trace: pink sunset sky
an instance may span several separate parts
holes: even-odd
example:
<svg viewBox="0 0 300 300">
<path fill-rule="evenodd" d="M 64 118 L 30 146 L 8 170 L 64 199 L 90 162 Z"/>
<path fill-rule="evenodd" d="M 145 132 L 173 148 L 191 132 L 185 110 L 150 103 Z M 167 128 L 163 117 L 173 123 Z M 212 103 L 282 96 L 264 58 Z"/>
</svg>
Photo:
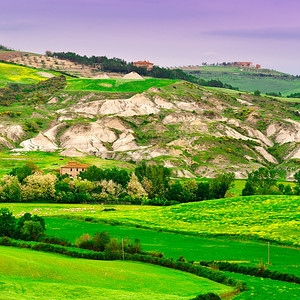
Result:
<svg viewBox="0 0 300 300">
<path fill-rule="evenodd" d="M 300 74 L 300 0 L 205 0 L 51 0 L 11 0 L 0 2 L 0 43 L 15 49 L 43 53 L 47 50 L 56 51 L 72 51 L 80 54 L 123 58 L 128 61 L 149 60 L 160 66 L 196 65 L 205 62 L 251 61 L 265 67 L 293 74 Z"/>
</svg>

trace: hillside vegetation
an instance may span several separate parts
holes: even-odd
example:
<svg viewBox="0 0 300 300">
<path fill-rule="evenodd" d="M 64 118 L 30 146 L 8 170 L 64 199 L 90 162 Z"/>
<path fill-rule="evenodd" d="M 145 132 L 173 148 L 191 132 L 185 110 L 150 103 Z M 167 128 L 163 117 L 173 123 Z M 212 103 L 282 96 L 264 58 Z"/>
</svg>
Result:
<svg viewBox="0 0 300 300">
<path fill-rule="evenodd" d="M 187 74 L 195 76 L 198 78 L 206 80 L 219 80 L 223 82 L 239 88 L 242 91 L 254 92 L 255 90 L 259 90 L 263 93 L 281 93 L 284 97 L 293 93 L 300 92 L 300 78 L 292 76 L 288 74 L 278 72 L 273 70 L 263 69 L 242 68 L 226 66 L 203 66 L 196 69 L 196 68 L 184 70 Z"/>
<path fill-rule="evenodd" d="M 213 177 L 221 170 L 235 173 L 237 179 L 247 178 L 247 172 L 260 167 L 276 167 L 280 172 L 282 179 L 291 178 L 298 168 L 300 155 L 300 130 L 298 104 L 284 102 L 271 97 L 256 96 L 231 90 L 205 88 L 196 84 L 166 79 L 127 80 L 117 79 L 67 79 L 65 88 L 57 87 L 58 76 L 32 86 L 13 85 L 3 90 L 2 95 L 3 100 L 9 94 L 14 101 L 5 103 L 6 107 L 2 106 L 0 118 L 0 148 L 5 149 L 14 149 L 14 153 L 20 153 L 24 151 L 35 151 L 56 152 L 70 157 L 89 155 L 109 159 L 136 162 L 143 160 L 153 160 L 175 170 L 174 176 L 187 177 L 199 176 Z M 34 73 L 38 70 L 5 64 L 11 75 L 4 78 L 5 83 L 14 83 L 14 78 L 9 76 L 21 76 L 24 70 Z M 33 80 L 38 80 L 32 75 Z"/>
<path fill-rule="evenodd" d="M 0 247 L 0 262 L 1 296 L 5 299 L 31 299 L 36 297 L 40 299 L 82 299 L 98 298 L 100 294 L 102 299 L 190 299 L 196 295 L 213 291 L 220 294 L 233 290 L 231 288 L 197 276 L 175 270 L 146 264 L 117 261 L 92 261 L 84 259 L 75 259 L 58 255 L 8 247 Z"/>
<path fill-rule="evenodd" d="M 50 77 L 53 77 L 54 72 L 45 71 L 21 66 L 10 64 L 0 62 L 0 87 L 4 87 L 9 83 L 14 83 L 29 84 L 36 83 L 42 80 L 45 80 Z"/>
</svg>

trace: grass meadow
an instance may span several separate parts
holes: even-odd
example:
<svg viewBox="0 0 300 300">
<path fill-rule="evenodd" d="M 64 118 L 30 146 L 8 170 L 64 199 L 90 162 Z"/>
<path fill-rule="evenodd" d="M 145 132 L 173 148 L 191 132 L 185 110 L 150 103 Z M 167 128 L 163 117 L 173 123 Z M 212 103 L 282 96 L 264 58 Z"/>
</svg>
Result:
<svg viewBox="0 0 300 300">
<path fill-rule="evenodd" d="M 51 153 L 47 152 L 36 151 L 34 152 L 22 152 L 18 154 L 11 152 L 0 152 L 0 178 L 4 175 L 9 173 L 12 169 L 16 167 L 20 167 L 29 162 L 33 162 L 40 169 L 44 171 L 45 173 L 57 170 L 59 170 L 60 165 L 66 164 L 70 161 L 74 160 L 83 163 L 97 166 L 103 168 L 111 168 L 115 167 L 130 170 L 134 169 L 135 165 L 125 162 L 114 160 L 102 159 L 97 157 L 91 156 L 81 157 L 79 158 L 65 157 L 56 152 Z"/>
<path fill-rule="evenodd" d="M 59 74 L 54 72 L 35 69 L 21 66 L 11 64 L 3 63 L 0 62 L 0 87 L 5 87 L 7 83 L 11 82 L 15 83 L 28 84 L 36 83 L 42 80 L 46 80 L 48 78 L 43 77 L 37 73 L 42 71 L 45 72 L 52 74 Z"/>
<path fill-rule="evenodd" d="M 148 78 L 143 80 L 125 79 L 68 79 L 68 84 L 66 88 L 67 91 L 90 91 L 113 92 L 134 92 L 139 93 L 147 90 L 152 87 L 162 87 L 170 85 L 178 82 L 178 80 L 162 79 Z"/>
<path fill-rule="evenodd" d="M 112 225 L 101 223 L 95 223 L 63 218 L 47 217 L 46 222 L 47 234 L 62 237 L 74 243 L 76 239 L 86 232 L 92 235 L 97 232 L 105 231 L 109 232 L 111 236 L 121 239 L 128 238 L 133 241 L 138 238 L 141 242 L 144 251 L 152 251 L 163 252 L 166 257 L 172 257 L 176 259 L 182 255 L 185 259 L 197 261 L 206 260 L 208 261 L 213 260 L 236 262 L 249 266 L 254 266 L 258 264 L 262 261 L 267 263 L 267 243 L 250 240 L 239 240 L 228 237 L 212 237 L 194 236 L 164 232 L 160 232 L 134 227 Z M 270 260 L 272 264 L 268 269 L 300 275 L 300 266 L 296 266 L 300 258 L 300 253 L 298 249 L 277 245 L 271 243 L 270 254 Z"/>
<path fill-rule="evenodd" d="M 73 241 L 84 233 L 92 234 L 105 230 L 109 232 L 112 237 L 134 239 L 138 238 L 141 242 L 143 250 L 163 252 L 166 257 L 172 257 L 176 259 L 182 255 L 188 260 L 223 260 L 250 266 L 256 266 L 261 262 L 266 263 L 268 258 L 267 253 L 267 243 L 253 239 L 253 227 L 256 231 L 256 237 L 273 239 L 299 245 L 299 227 L 297 210 L 299 206 L 300 197 L 294 196 L 251 196 L 190 203 L 168 207 L 102 205 L 32 204 L 1 203 L 0 207 L 8 207 L 16 215 L 26 212 L 45 216 L 47 230 L 47 234 L 54 235 Z M 110 277 L 107 283 L 100 288 L 93 285 L 92 288 L 84 283 L 88 276 L 79 272 L 75 279 L 85 277 L 81 285 L 70 284 L 65 273 L 60 277 L 65 279 L 59 284 L 44 278 L 43 272 L 52 268 L 48 265 L 40 262 L 38 257 L 41 253 L 33 253 L 36 257 L 29 254 L 35 266 L 43 265 L 43 271 L 39 271 L 40 276 L 38 283 L 44 290 L 51 289 L 62 299 L 66 296 L 62 290 L 76 299 L 80 293 L 93 297 L 98 293 L 107 296 L 107 299 L 146 299 L 138 290 L 148 295 L 154 299 L 188 299 L 182 291 L 176 295 L 161 290 L 159 285 L 150 280 L 157 289 L 152 288 L 152 294 L 145 290 L 143 285 L 148 286 L 145 282 L 152 273 L 144 269 L 141 273 L 142 282 L 139 281 L 138 289 L 134 289 L 129 283 L 122 283 L 122 294 L 124 298 L 120 298 L 120 293 L 118 284 L 114 280 L 114 291 L 110 286 Z M 236 296 L 236 299 L 299 299 L 299 287 L 295 284 L 231 273 L 230 276 L 247 281 L 248 291 Z M 300 257 L 299 248 L 283 246 L 271 242 L 270 253 L 270 270 L 300 275 Z M 16 276 L 1 275 L 0 280 L 7 291 L 16 291 L 24 293 L 23 299 L 32 299 L 32 295 L 38 292 L 34 276 L 23 276 L 22 287 L 20 278 Z M 110 264 L 111 274 L 117 277 L 124 266 L 113 268 L 114 263 L 122 265 L 122 262 L 99 262 L 102 271 Z M 83 270 L 91 272 L 89 261 L 85 264 L 79 260 Z M 15 253 L 11 264 L 19 263 Z M 178 287 L 172 278 L 169 285 Z M 193 279 L 187 287 L 193 289 Z M 114 208 L 116 211 L 106 211 L 105 208 Z M 56 261 L 61 256 L 53 255 Z M 69 260 L 76 261 L 79 259 L 63 258 Z M 21 252 L 31 250 L 15 249 Z M 126 272 L 126 280 L 131 281 Z M 202 288 L 200 293 L 209 290 Z M 73 270 L 77 270 L 77 266 L 72 266 Z M 66 263 L 58 261 L 62 266 Z M 147 272 L 146 278 L 142 273 Z M 30 260 L 28 260 L 30 267 L 32 269 Z M 45 299 L 49 295 L 45 292 Z M 57 277 L 60 271 L 56 270 Z"/>
<path fill-rule="evenodd" d="M 137 226 L 158 231 L 165 231 L 195 235 L 231 235 L 239 237 L 249 237 L 269 240 L 296 246 L 300 245 L 299 223 L 300 217 L 299 206 L 300 196 L 250 196 L 248 197 L 240 197 L 181 204 L 167 207 L 133 206 L 107 206 L 113 207 L 116 211 L 107 211 L 103 210 L 104 206 L 100 205 L 75 205 L 59 204 L 55 205 L 47 204 L 0 204 L 0 207 L 7 206 L 17 215 L 22 211 L 37 213 L 43 216 L 68 216 L 85 220 L 86 219 L 120 225 Z"/>
<path fill-rule="evenodd" d="M 199 294 L 213 292 L 220 294 L 232 291 L 232 288 L 188 273 L 158 266 L 134 262 L 112 261 L 95 261 L 66 257 L 60 255 L 38 252 L 30 250 L 7 247 L 0 247 L 0 285 L 1 299 L 99 299 L 100 294 L 102 299 L 190 299 Z"/>
<path fill-rule="evenodd" d="M 208 66 L 206 67 L 201 67 L 201 74 L 197 74 L 192 71 L 188 71 L 188 73 L 202 79 L 208 80 L 217 79 L 225 83 L 230 84 L 235 87 L 237 87 L 242 91 L 254 92 L 255 90 L 259 90 L 263 93 L 277 92 L 281 92 L 284 97 L 292 93 L 300 92 L 300 78 L 294 78 L 285 74 L 276 71 L 268 70 L 261 70 L 249 69 L 241 71 L 240 72 L 240 68 L 234 67 L 228 67 L 216 66 L 214 67 Z M 273 76 L 256 76 L 260 73 Z"/>
</svg>

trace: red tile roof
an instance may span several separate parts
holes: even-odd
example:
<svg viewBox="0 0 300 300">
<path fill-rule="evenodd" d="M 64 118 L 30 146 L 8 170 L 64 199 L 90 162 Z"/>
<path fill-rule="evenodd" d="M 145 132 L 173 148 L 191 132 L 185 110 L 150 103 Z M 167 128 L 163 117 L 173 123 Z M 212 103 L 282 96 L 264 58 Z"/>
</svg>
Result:
<svg viewBox="0 0 300 300">
<path fill-rule="evenodd" d="M 75 161 L 69 161 L 67 165 L 61 166 L 61 168 L 87 168 L 91 165 L 84 164 L 81 164 Z"/>
</svg>

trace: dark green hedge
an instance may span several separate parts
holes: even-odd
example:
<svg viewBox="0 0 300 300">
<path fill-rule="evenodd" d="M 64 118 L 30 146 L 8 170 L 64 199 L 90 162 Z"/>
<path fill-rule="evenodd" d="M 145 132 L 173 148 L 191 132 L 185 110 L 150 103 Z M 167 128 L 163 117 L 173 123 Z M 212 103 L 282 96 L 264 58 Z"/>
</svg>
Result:
<svg viewBox="0 0 300 300">
<path fill-rule="evenodd" d="M 208 267 L 213 265 L 214 266 L 218 268 L 219 270 L 237 273 L 259 277 L 268 278 L 270 279 L 283 281 L 296 283 L 299 284 L 300 282 L 300 277 L 298 277 L 294 275 L 285 273 L 281 273 L 277 271 L 271 271 L 268 269 L 264 269 L 257 267 L 246 266 L 240 265 L 236 263 L 223 262 L 213 261 L 200 261 L 200 265 Z"/>
<path fill-rule="evenodd" d="M 190 299 L 193 300 L 221 300 L 221 299 L 217 294 L 211 293 L 206 293 L 208 294 L 204 294 L 196 296 L 197 297 Z"/>
</svg>

